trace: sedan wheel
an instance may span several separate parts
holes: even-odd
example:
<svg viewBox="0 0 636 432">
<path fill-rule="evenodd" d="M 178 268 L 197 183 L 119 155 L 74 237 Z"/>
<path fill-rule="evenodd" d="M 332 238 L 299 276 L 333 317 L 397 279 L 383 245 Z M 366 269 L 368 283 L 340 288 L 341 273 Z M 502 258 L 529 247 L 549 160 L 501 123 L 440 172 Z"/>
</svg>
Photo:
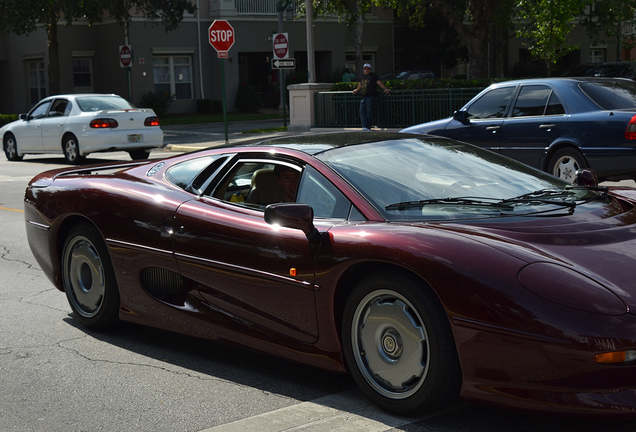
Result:
<svg viewBox="0 0 636 432">
<path fill-rule="evenodd" d="M 112 327 L 118 322 L 119 304 L 120 299 L 114 273 L 108 252 L 99 232 L 92 226 L 88 224 L 80 224 L 72 229 L 67 238 L 64 246 L 62 258 L 62 279 L 67 298 L 72 309 L 77 318 L 85 325 L 93 329 L 104 329 Z"/>
<path fill-rule="evenodd" d="M 373 402 L 383 409 L 398 415 L 418 414 L 440 408 L 454 399 L 458 394 L 461 376 L 451 331 L 445 314 L 435 295 L 427 288 L 410 279 L 397 275 L 379 275 L 365 279 L 357 284 L 346 306 L 343 321 L 343 342 L 346 361 L 356 382 Z"/>
<path fill-rule="evenodd" d="M 81 164 L 85 158 L 80 155 L 80 151 L 79 144 L 75 136 L 70 135 L 64 138 L 63 145 L 63 151 L 65 159 L 69 164 Z"/>
<path fill-rule="evenodd" d="M 573 183 L 576 178 L 576 171 L 585 168 L 587 166 L 583 157 L 578 151 L 567 148 L 559 150 L 551 157 L 549 165 L 548 172 L 556 177 L 568 182 Z"/>
<path fill-rule="evenodd" d="M 4 136 L 4 147 L 5 153 L 7 160 L 12 161 L 18 161 L 23 159 L 23 157 L 18 155 L 17 149 L 17 145 L 15 137 L 9 133 Z"/>
<path fill-rule="evenodd" d="M 150 152 L 143 149 L 137 149 L 139 150 L 134 150 L 128 151 L 129 155 L 130 156 L 132 160 L 145 160 L 149 158 L 149 153 Z"/>
</svg>

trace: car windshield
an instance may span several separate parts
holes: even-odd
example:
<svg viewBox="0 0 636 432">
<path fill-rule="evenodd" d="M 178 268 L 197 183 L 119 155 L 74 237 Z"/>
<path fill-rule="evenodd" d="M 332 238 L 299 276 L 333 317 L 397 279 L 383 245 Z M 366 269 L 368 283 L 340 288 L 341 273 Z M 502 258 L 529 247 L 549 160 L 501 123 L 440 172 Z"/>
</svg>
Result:
<svg viewBox="0 0 636 432">
<path fill-rule="evenodd" d="M 374 142 L 337 148 L 315 155 L 330 166 L 354 187 L 390 221 L 397 220 L 464 219 L 526 214 L 549 211 L 561 214 L 571 211 L 577 201 L 595 198 L 596 193 L 581 189 L 567 190 L 570 184 L 537 170 L 489 151 L 443 138 L 413 137 L 403 139 Z"/>
<path fill-rule="evenodd" d="M 88 112 L 117 109 L 134 109 L 134 106 L 124 99 L 118 96 L 102 96 L 95 95 L 91 96 L 85 96 L 76 98 L 76 101 L 81 111 Z"/>
<path fill-rule="evenodd" d="M 636 82 L 625 80 L 611 80 L 607 81 L 599 81 L 585 82 L 580 84 L 581 90 L 594 102 L 600 107 L 605 110 L 628 109 L 636 108 Z"/>
</svg>

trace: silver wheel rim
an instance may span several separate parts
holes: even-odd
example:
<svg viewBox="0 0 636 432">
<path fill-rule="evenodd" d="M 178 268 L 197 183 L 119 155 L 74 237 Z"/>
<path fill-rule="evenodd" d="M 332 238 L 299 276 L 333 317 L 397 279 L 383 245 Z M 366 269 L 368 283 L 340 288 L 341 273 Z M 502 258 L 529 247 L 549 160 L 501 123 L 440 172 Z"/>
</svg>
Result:
<svg viewBox="0 0 636 432">
<path fill-rule="evenodd" d="M 6 142 L 6 153 L 9 159 L 10 158 L 15 158 L 17 155 L 17 150 L 16 141 L 12 138 L 8 138 Z"/>
<path fill-rule="evenodd" d="M 353 352 L 358 368 L 368 383 L 380 394 L 391 399 L 403 399 L 411 396 L 420 389 L 426 378 L 429 366 L 430 351 L 426 329 L 418 312 L 406 298 L 397 292 L 389 290 L 377 290 L 367 295 L 358 305 L 354 313 L 351 330 Z"/>
<path fill-rule="evenodd" d="M 64 285 L 70 301 L 78 313 L 85 318 L 93 317 L 100 311 L 105 292 L 105 277 L 103 264 L 97 250 L 88 238 L 79 235 L 69 244 L 64 257 Z"/>
<path fill-rule="evenodd" d="M 580 169 L 579 164 L 574 157 L 568 156 L 561 156 L 556 162 L 554 169 L 553 175 L 563 180 L 567 181 L 571 183 L 574 182 L 575 178 L 576 171 Z"/>
<path fill-rule="evenodd" d="M 66 156 L 69 161 L 74 161 L 77 159 L 78 155 L 78 146 L 75 140 L 73 139 L 68 139 L 65 144 L 65 152 Z"/>
</svg>

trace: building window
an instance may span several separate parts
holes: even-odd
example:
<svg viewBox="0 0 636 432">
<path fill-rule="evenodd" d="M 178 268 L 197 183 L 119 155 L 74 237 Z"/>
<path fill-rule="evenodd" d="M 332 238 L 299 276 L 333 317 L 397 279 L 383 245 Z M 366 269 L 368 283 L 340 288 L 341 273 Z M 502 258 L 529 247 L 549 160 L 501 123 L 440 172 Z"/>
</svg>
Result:
<svg viewBox="0 0 636 432">
<path fill-rule="evenodd" d="M 153 71 L 155 92 L 165 92 L 171 95 L 175 95 L 176 99 L 192 99 L 192 77 L 191 58 L 187 56 L 168 56 L 164 57 L 153 57 Z"/>
<path fill-rule="evenodd" d="M 346 52 L 345 67 L 348 68 L 355 73 L 356 62 L 355 53 Z M 374 69 L 374 57 L 375 57 L 373 53 L 363 53 L 363 64 L 370 63 L 372 72 L 380 73 Z"/>
<path fill-rule="evenodd" d="M 27 63 L 28 77 L 30 97 L 30 103 L 35 104 L 46 96 L 46 86 L 44 65 L 44 61 L 32 61 Z"/>
<path fill-rule="evenodd" d="M 591 49 L 590 52 L 590 62 L 593 63 L 603 63 L 605 60 L 605 49 L 601 49 L 595 48 L 597 49 Z"/>
<path fill-rule="evenodd" d="M 74 87 L 92 91 L 92 63 L 90 58 L 77 58 L 73 60 L 72 65 L 73 73 Z"/>
</svg>

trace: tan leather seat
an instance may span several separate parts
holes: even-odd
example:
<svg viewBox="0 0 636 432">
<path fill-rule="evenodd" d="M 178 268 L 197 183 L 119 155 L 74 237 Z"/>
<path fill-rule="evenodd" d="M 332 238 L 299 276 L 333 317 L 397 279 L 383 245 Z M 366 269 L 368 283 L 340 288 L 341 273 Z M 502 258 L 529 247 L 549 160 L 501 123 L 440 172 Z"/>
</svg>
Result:
<svg viewBox="0 0 636 432">
<path fill-rule="evenodd" d="M 247 202 L 263 205 L 282 202 L 284 199 L 284 193 L 282 187 L 278 185 L 273 169 L 267 168 L 263 168 L 254 172 L 251 179 L 251 189 L 247 197 Z"/>
</svg>

